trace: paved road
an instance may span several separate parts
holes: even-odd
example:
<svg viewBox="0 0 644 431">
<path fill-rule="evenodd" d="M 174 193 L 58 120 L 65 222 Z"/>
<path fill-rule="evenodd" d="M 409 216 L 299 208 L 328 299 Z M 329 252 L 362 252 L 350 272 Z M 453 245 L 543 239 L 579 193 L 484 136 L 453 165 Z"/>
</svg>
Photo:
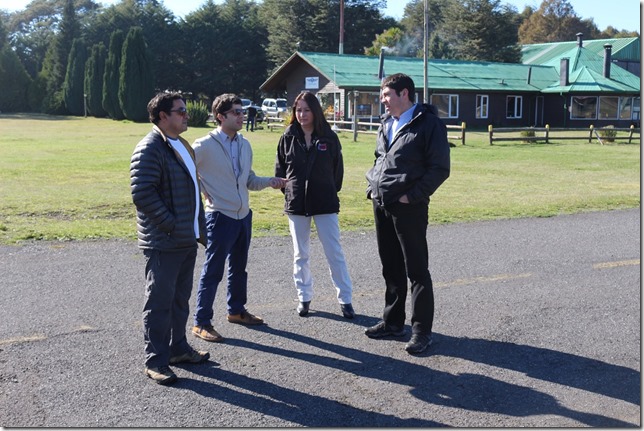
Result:
<svg viewBox="0 0 644 431">
<path fill-rule="evenodd" d="M 254 329 L 226 323 L 223 289 L 217 297 L 215 326 L 228 340 L 215 346 L 191 337 L 194 347 L 211 350 L 212 361 L 175 369 L 181 380 L 174 387 L 157 386 L 143 375 L 143 348 L 140 318 L 143 294 L 143 259 L 132 241 L 37 243 L 19 247 L 0 247 L 0 307 L 0 427 L 294 427 L 441 427 L 616 427 L 641 425 L 640 322 L 640 213 L 639 209 L 546 218 L 431 226 L 428 236 L 436 296 L 435 343 L 428 353 L 415 358 L 402 350 L 406 340 L 371 340 L 363 335 L 364 328 L 376 322 L 383 306 L 383 289 L 372 232 L 343 234 L 343 242 L 354 284 L 354 305 L 359 316 L 351 322 L 340 317 L 318 241 L 314 242 L 313 258 L 317 285 L 310 316 L 299 318 L 291 276 L 291 247 L 289 238 L 255 238 L 251 249 L 249 310 L 264 317 L 269 325 Z"/>
</svg>

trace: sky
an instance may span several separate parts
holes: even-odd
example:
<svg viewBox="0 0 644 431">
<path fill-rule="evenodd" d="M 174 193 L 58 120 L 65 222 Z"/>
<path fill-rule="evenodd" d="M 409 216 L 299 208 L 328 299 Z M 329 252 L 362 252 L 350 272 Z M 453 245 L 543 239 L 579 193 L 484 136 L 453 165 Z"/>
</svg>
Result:
<svg viewBox="0 0 644 431">
<path fill-rule="evenodd" d="M 637 31 L 641 33 L 640 25 L 641 11 L 641 5 L 640 0 L 615 0 L 607 2 L 606 0 L 569 0 L 576 14 L 583 19 L 592 18 L 600 31 L 610 25 L 619 30 Z M 206 0 L 159 0 L 176 15 L 181 17 L 199 8 Z M 385 15 L 399 19 L 403 16 L 404 7 L 408 2 L 404 0 L 388 0 Z M 10 11 L 23 10 L 31 0 L 0 0 L 0 9 L 6 9 Z M 501 0 L 501 4 L 512 4 L 520 12 L 527 6 L 532 6 L 535 10 L 541 5 L 541 0 Z M 105 5 L 116 3 L 120 0 L 96 0 Z M 221 3 L 223 0 L 215 0 L 215 3 Z"/>
</svg>

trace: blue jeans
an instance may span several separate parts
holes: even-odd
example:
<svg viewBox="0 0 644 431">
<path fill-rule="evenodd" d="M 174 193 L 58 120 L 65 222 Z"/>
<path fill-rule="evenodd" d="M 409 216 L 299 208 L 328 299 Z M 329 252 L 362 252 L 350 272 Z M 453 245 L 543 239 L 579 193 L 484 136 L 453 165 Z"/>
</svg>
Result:
<svg viewBox="0 0 644 431">
<path fill-rule="evenodd" d="M 206 212 L 207 242 L 204 265 L 202 270 L 197 293 L 197 303 L 194 319 L 195 325 L 201 326 L 210 325 L 213 317 L 213 306 L 218 286 L 223 277 L 226 260 L 228 258 L 227 292 L 227 308 L 228 314 L 239 314 L 245 311 L 245 306 L 247 299 L 247 274 L 246 270 L 252 230 L 252 211 L 243 219 L 239 220 L 233 219 L 218 212 Z"/>
</svg>

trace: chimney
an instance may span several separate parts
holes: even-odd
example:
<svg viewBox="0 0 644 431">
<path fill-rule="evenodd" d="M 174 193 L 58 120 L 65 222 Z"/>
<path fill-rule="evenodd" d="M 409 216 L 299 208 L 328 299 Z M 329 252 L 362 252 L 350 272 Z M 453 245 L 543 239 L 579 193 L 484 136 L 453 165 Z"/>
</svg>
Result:
<svg viewBox="0 0 644 431">
<path fill-rule="evenodd" d="M 611 58 L 612 46 L 611 44 L 605 44 L 604 47 L 604 53 L 603 72 L 603 76 L 606 78 L 610 79 Z"/>
<path fill-rule="evenodd" d="M 569 64 L 569 58 L 561 58 L 560 63 L 560 86 L 568 86 L 569 84 L 569 70 L 568 72 Z"/>
<path fill-rule="evenodd" d="M 381 47 L 380 54 L 379 63 L 378 78 L 382 83 L 382 81 L 385 77 L 384 64 L 384 57 L 385 47 Z"/>
<path fill-rule="evenodd" d="M 583 47 L 583 32 L 582 34 L 581 32 L 576 34 L 577 38 L 577 43 L 579 48 Z"/>
<path fill-rule="evenodd" d="M 530 66 L 528 70 L 527 77 L 527 82 L 526 82 L 529 86 L 531 83 L 531 78 L 532 70 L 532 66 Z"/>
</svg>

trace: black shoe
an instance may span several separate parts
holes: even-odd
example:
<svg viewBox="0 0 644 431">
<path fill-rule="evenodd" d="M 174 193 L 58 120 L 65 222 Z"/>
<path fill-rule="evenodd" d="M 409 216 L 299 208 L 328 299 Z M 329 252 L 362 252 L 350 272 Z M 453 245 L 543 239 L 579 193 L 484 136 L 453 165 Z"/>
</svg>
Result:
<svg viewBox="0 0 644 431">
<path fill-rule="evenodd" d="M 297 308 L 297 313 L 298 311 L 299 316 L 303 317 L 307 315 L 309 311 L 310 300 L 305 302 L 300 302 Z"/>
<path fill-rule="evenodd" d="M 379 323 L 365 330 L 365 335 L 371 338 L 380 338 L 388 336 L 402 337 L 405 333 L 404 328 L 398 327 L 391 325 L 387 325 L 384 321 L 380 321 Z"/>
<path fill-rule="evenodd" d="M 413 354 L 418 354 L 424 351 L 432 344 L 432 337 L 427 335 L 418 333 L 419 334 L 413 333 L 410 341 L 406 344 L 405 349 L 408 353 Z"/>
<path fill-rule="evenodd" d="M 355 313 L 351 303 L 347 304 L 340 304 L 340 306 L 343 316 L 348 319 L 352 319 L 355 317 Z"/>
</svg>

